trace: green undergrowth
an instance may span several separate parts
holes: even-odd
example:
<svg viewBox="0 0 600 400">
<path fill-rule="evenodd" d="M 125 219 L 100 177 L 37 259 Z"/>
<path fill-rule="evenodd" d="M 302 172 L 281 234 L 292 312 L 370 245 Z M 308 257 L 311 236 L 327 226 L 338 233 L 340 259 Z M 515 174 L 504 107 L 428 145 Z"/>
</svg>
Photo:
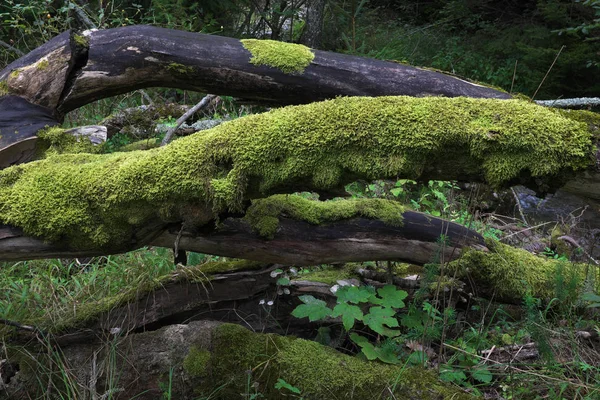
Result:
<svg viewBox="0 0 600 400">
<path fill-rule="evenodd" d="M 96 318 L 101 314 L 142 296 L 167 284 L 186 281 L 191 282 L 204 282 L 210 279 L 211 275 L 233 271 L 259 269 L 266 264 L 241 260 L 222 260 L 210 261 L 205 256 L 190 252 L 189 257 L 200 258 L 200 263 L 189 267 L 179 268 L 174 266 L 171 250 L 157 248 L 149 250 L 144 249 L 122 255 L 98 258 L 87 266 L 81 266 L 74 261 L 46 260 L 31 261 L 0 265 L 0 286 L 7 288 L 0 295 L 0 314 L 2 318 L 36 326 L 45 330 L 58 331 L 81 325 Z M 0 327 L 0 338 L 13 328 Z"/>
<path fill-rule="evenodd" d="M 279 218 L 284 216 L 316 225 L 360 216 L 380 220 L 394 226 L 401 226 L 403 221 L 402 215 L 405 209 L 401 203 L 382 199 L 345 199 L 326 201 L 320 201 L 308 199 L 296 194 L 289 195 L 274 195 L 267 198 L 254 200 L 246 212 L 245 218 L 260 235 L 272 239 L 279 225 Z"/>
<path fill-rule="evenodd" d="M 306 67 L 308 67 L 314 58 L 314 53 L 307 47 L 299 44 L 287 43 L 270 40 L 242 39 L 242 45 L 252 54 L 251 63 L 257 65 L 264 65 L 276 68 L 288 74 L 297 73 L 303 73 Z"/>
<path fill-rule="evenodd" d="M 527 295 L 546 300 L 552 299 L 555 294 L 555 278 L 560 268 L 562 275 L 567 275 L 567 280 L 572 281 L 576 290 L 583 288 L 586 277 L 587 266 L 535 255 L 525 250 L 517 248 L 488 239 L 487 244 L 490 251 L 486 252 L 472 249 L 464 249 L 460 258 L 450 263 L 449 267 L 453 270 L 457 270 L 460 277 L 472 279 L 480 284 L 485 284 L 491 289 L 497 298 L 511 301 L 523 299 Z"/>
<path fill-rule="evenodd" d="M 244 385 L 247 379 L 247 374 L 251 374 L 252 382 L 256 381 L 262 395 L 266 398 L 279 398 L 280 394 L 274 387 L 279 378 L 301 390 L 303 398 L 329 398 L 360 399 L 384 399 L 390 397 L 390 392 L 399 398 L 440 399 L 465 399 L 470 397 L 438 381 L 434 374 L 423 369 L 394 366 L 367 362 L 355 357 L 345 355 L 315 342 L 269 334 L 257 334 L 237 325 L 224 324 L 218 327 L 214 332 L 212 357 L 210 362 L 213 381 L 211 387 L 225 386 L 216 394 L 218 398 L 228 399 L 233 398 L 244 392 Z M 194 360 L 187 360 L 190 365 Z"/>
<path fill-rule="evenodd" d="M 334 188 L 357 179 L 369 180 L 390 177 L 418 178 L 426 168 L 452 169 L 471 176 L 479 176 L 494 186 L 502 185 L 524 174 L 553 180 L 562 172 L 586 167 L 591 161 L 591 135 L 587 125 L 564 118 L 552 111 L 523 101 L 457 98 L 353 97 L 279 109 L 267 113 L 240 118 L 176 141 L 158 149 L 99 155 L 89 154 L 67 154 L 50 156 L 43 160 L 0 170 L 0 222 L 23 228 L 26 233 L 52 241 L 64 239 L 79 247 L 110 247 L 129 240 L 137 228 L 152 220 L 167 222 L 182 220 L 180 206 L 191 203 L 207 208 L 205 221 L 224 211 L 242 211 L 246 200 L 298 186 L 316 191 Z"/>
</svg>

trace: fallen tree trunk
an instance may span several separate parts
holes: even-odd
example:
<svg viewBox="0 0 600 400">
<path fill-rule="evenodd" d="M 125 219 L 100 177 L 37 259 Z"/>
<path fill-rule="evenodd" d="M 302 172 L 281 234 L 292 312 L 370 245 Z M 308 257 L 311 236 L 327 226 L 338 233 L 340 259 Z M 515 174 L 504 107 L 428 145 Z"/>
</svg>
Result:
<svg viewBox="0 0 600 400">
<path fill-rule="evenodd" d="M 170 325 L 156 331 L 133 334 L 121 339 L 118 335 L 109 340 L 110 345 L 85 343 L 64 346 L 58 351 L 42 347 L 37 351 L 11 346 L 3 354 L 9 353 L 6 362 L 19 372 L 10 374 L 6 383 L 0 381 L 0 395 L 4 392 L 12 399 L 28 399 L 37 395 L 63 394 L 67 392 L 82 397 L 100 398 L 108 392 L 114 399 L 154 399 L 162 397 L 165 387 L 169 387 L 169 394 L 178 399 L 189 399 L 207 396 L 217 399 L 230 399 L 239 397 L 241 393 L 259 392 L 267 399 L 281 398 L 283 392 L 274 387 L 279 378 L 299 388 L 305 398 L 319 399 L 328 398 L 333 393 L 341 398 L 371 399 L 389 395 L 403 399 L 450 399 L 457 400 L 471 398 L 468 394 L 439 381 L 434 374 L 417 367 L 387 365 L 369 362 L 336 351 L 315 342 L 269 334 L 254 333 L 240 326 L 210 321 L 194 321 L 186 325 Z M 39 371 L 39 366 L 55 365 L 57 358 L 64 369 Z"/>
<path fill-rule="evenodd" d="M 403 225 L 394 218 L 406 213 L 396 203 L 366 199 L 362 202 L 302 203 L 298 196 L 275 197 L 250 205 L 250 200 L 274 194 L 307 190 L 328 194 L 357 179 L 393 178 L 486 181 L 497 186 L 523 182 L 543 190 L 568 180 L 575 169 L 590 166 L 593 149 L 593 135 L 587 127 L 536 105 L 518 101 L 429 98 L 383 97 L 379 98 L 347 98 L 282 109 L 233 121 L 179 140 L 166 147 L 147 151 L 101 155 L 68 154 L 0 171 L 0 220 L 5 223 L 2 259 L 20 259 L 27 257 L 89 255 L 123 251 L 160 241 L 162 245 L 175 241 L 172 235 L 157 239 L 169 225 L 191 232 L 194 240 L 182 239 L 188 249 L 273 262 L 299 262 L 291 247 L 277 246 L 260 253 L 250 248 L 223 246 L 226 241 L 237 242 L 235 235 L 213 244 L 203 238 L 202 232 L 213 233 L 214 222 L 249 212 L 257 217 L 254 229 L 266 237 L 275 236 L 280 216 L 292 215 L 294 219 L 316 225 L 363 217 L 383 221 L 381 241 L 389 234 L 419 242 L 429 228 L 424 225 L 409 232 L 384 231 L 385 225 Z M 392 243 L 368 255 L 378 259 L 404 259 L 419 263 L 430 257 L 431 247 L 412 246 L 410 259 L 405 257 Z M 340 247 L 330 255 L 322 246 L 308 247 L 297 251 L 312 263 L 331 259 L 356 260 L 357 255 Z M 432 243 L 444 232 L 441 221 L 424 242 Z M 307 228 L 296 231 L 310 242 L 311 234 Z M 349 234 L 344 240 L 357 240 L 356 235 Z M 321 215 L 336 216 L 328 220 L 320 220 Z M 364 251 L 370 246 L 366 243 L 359 248 Z M 238 238 L 248 234 L 242 229 Z"/>
<path fill-rule="evenodd" d="M 0 260 L 24 260 L 42 258 L 91 256 L 129 251 L 148 245 L 171 247 L 177 245 L 179 249 L 209 254 L 290 265 L 315 265 L 334 262 L 382 260 L 399 260 L 416 264 L 424 264 L 439 256 L 446 260 L 451 260 L 460 256 L 460 248 L 467 246 L 481 249 L 485 247 L 483 238 L 477 233 L 457 224 L 416 212 L 408 211 L 403 214 L 404 225 L 394 226 L 378 220 L 355 218 L 314 226 L 307 222 L 290 219 L 281 219 L 278 231 L 272 239 L 267 239 L 256 232 L 248 222 L 238 218 L 226 219 L 216 227 L 204 227 L 198 230 L 180 231 L 181 224 L 166 226 L 157 225 L 138 230 L 135 241 L 124 243 L 117 247 L 78 249 L 66 243 L 49 243 L 23 234 L 22 230 L 6 226 L 0 227 Z M 444 234 L 449 242 L 443 245 L 439 240 Z"/>
<path fill-rule="evenodd" d="M 0 81 L 4 81 L 6 92 L 25 98 L 31 102 L 57 111 L 58 116 L 95 100 L 129 92 L 140 88 L 160 86 L 235 96 L 250 100 L 280 104 L 303 104 L 343 95 L 358 96 L 405 95 L 415 96 L 432 95 L 477 97 L 482 98 L 512 98 L 509 94 L 436 72 L 395 63 L 309 49 L 299 45 L 265 41 L 245 41 L 220 36 L 178 31 L 148 26 L 130 26 L 98 31 L 87 31 L 82 34 L 66 32 L 9 65 L 0 72 Z"/>
</svg>

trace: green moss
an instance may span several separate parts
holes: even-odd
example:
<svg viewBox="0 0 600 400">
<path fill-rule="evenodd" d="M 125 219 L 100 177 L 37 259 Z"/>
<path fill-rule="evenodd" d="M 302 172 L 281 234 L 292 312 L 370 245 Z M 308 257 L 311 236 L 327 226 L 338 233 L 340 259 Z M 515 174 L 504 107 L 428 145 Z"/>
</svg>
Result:
<svg viewBox="0 0 600 400">
<path fill-rule="evenodd" d="M 211 358 L 211 354 L 208 350 L 200 349 L 196 346 L 192 346 L 189 351 L 187 355 L 183 361 L 183 368 L 185 372 L 189 375 L 193 377 L 203 377 L 207 374 L 208 368 L 209 363 Z"/>
<path fill-rule="evenodd" d="M 585 266 L 536 256 L 522 249 L 518 249 L 501 243 L 488 240 L 487 242 L 490 252 L 486 252 L 469 249 L 465 249 L 459 260 L 450 263 L 449 268 L 458 270 L 459 277 L 468 277 L 479 285 L 486 285 L 487 289 L 493 291 L 498 299 L 517 301 L 524 298 L 525 294 L 529 292 L 535 297 L 545 299 L 551 298 L 554 294 L 556 273 L 558 269 L 564 269 L 565 264 L 569 266 L 569 273 L 578 278 L 580 286 L 583 282 L 585 277 Z"/>
<path fill-rule="evenodd" d="M 586 124 L 591 132 L 595 137 L 596 141 L 600 141 L 600 113 L 597 113 L 585 110 L 578 110 L 558 109 L 553 110 L 560 115 L 569 119 Z"/>
<path fill-rule="evenodd" d="M 357 277 L 354 269 L 353 264 L 347 264 L 344 268 L 340 269 L 336 268 L 327 268 L 329 269 L 311 271 L 307 273 L 303 273 L 294 279 L 301 280 L 306 280 L 314 282 L 319 282 L 331 285 L 335 285 L 338 280 L 343 280 Z"/>
<path fill-rule="evenodd" d="M 145 139 L 134 142 L 123 146 L 118 149 L 118 151 L 123 152 L 142 150 L 147 150 L 152 148 L 156 148 L 160 146 L 160 141 L 154 139 Z"/>
<path fill-rule="evenodd" d="M 9 89 L 8 85 L 6 81 L 0 81 L 0 96 L 4 96 L 9 94 Z"/>
<path fill-rule="evenodd" d="M 37 146 L 37 158 L 43 158 L 47 156 L 66 153 L 70 153 L 74 154 L 79 153 L 96 153 L 100 152 L 100 148 L 93 145 L 87 137 L 79 137 L 69 134 L 65 134 L 65 130 L 59 127 L 52 127 L 39 131 L 37 135 L 39 140 Z"/>
<path fill-rule="evenodd" d="M 21 70 L 19 69 L 15 69 L 17 70 L 12 71 L 9 75 L 10 78 L 14 79 L 18 78 L 18 75 L 19 77 Z"/>
<path fill-rule="evenodd" d="M 280 378 L 300 389 L 304 398 L 319 399 L 331 398 L 332 393 L 338 398 L 370 399 L 377 398 L 383 393 L 389 394 L 388 388 L 399 398 L 442 399 L 462 399 L 468 397 L 457 390 L 453 389 L 440 383 L 432 373 L 421 369 L 386 365 L 375 362 L 369 362 L 343 354 L 315 342 L 269 334 L 255 334 L 240 326 L 225 324 L 215 329 L 213 340 L 212 376 L 216 379 L 212 385 L 228 384 L 216 395 L 223 399 L 233 398 L 242 393 L 248 381 L 248 370 L 252 374 L 251 381 L 259 383 L 259 391 L 268 399 L 280 398 L 281 393 L 274 389 L 274 383 Z"/>
<path fill-rule="evenodd" d="M 49 66 L 49 62 L 47 59 L 43 59 L 38 62 L 37 61 L 36 67 L 38 70 L 42 70 L 42 71 L 48 68 Z"/>
<path fill-rule="evenodd" d="M 184 65 L 179 63 L 170 63 L 166 66 L 169 71 L 181 74 L 186 74 L 194 71 L 193 67 Z"/>
<path fill-rule="evenodd" d="M 0 222 L 23 228 L 27 234 L 50 240 L 76 240 L 85 248 L 117 245 L 130 239 L 138 226 L 150 220 L 170 222 L 186 219 L 177 209 L 186 205 L 206 208 L 206 215 L 243 210 L 245 200 L 283 191 L 301 186 L 314 191 L 331 189 L 357 179 L 397 178 L 418 179 L 424 170 L 447 168 L 465 175 L 479 176 L 497 187 L 529 173 L 543 182 L 556 180 L 558 174 L 588 166 L 591 162 L 592 147 L 591 134 L 587 125 L 564 118 L 542 107 L 521 101 L 459 98 L 357 97 L 343 98 L 301 106 L 293 106 L 230 121 L 156 149 L 100 155 L 84 154 L 52 155 L 43 160 L 0 170 Z M 268 234 L 274 230 L 277 213 L 270 213 L 270 223 L 262 217 L 263 231 Z"/>
<path fill-rule="evenodd" d="M 269 40 L 243 39 L 241 41 L 244 47 L 251 52 L 252 56 L 250 63 L 257 65 L 264 65 L 277 68 L 286 73 L 303 73 L 306 67 L 308 67 L 314 58 L 314 53 L 307 47 L 302 45 Z"/>
<path fill-rule="evenodd" d="M 391 225 L 401 226 L 403 221 L 402 214 L 405 210 L 399 202 L 381 199 L 347 199 L 323 201 L 310 200 L 298 195 L 274 195 L 267 198 L 254 200 L 246 212 L 245 218 L 260 235 L 272 239 L 278 227 L 280 217 L 285 216 L 316 225 L 360 216 L 375 219 L 379 219 Z"/>
<path fill-rule="evenodd" d="M 86 37 L 82 35 L 75 34 L 74 36 L 73 34 L 73 39 L 78 46 L 86 48 L 89 47 L 89 39 Z"/>
</svg>

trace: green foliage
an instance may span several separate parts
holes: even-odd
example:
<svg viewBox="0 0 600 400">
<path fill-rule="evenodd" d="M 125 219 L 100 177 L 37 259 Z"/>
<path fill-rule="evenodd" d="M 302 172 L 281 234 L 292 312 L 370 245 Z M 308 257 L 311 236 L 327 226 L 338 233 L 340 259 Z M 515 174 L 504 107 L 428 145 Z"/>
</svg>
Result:
<svg viewBox="0 0 600 400">
<path fill-rule="evenodd" d="M 356 321 L 361 321 L 374 332 L 387 338 L 392 338 L 399 335 L 399 331 L 389 328 L 399 328 L 399 322 L 397 316 L 397 310 L 405 307 L 404 299 L 409 295 L 406 291 L 398 290 L 394 285 L 387 285 L 375 291 L 371 286 L 342 286 L 336 290 L 337 303 L 333 310 L 328 307 L 324 301 L 316 299 L 312 296 L 299 296 L 303 304 L 299 305 L 291 314 L 297 318 L 308 317 L 311 322 L 331 317 L 341 317 L 345 330 L 350 331 L 355 325 Z M 370 360 L 377 359 L 387 363 L 399 363 L 398 359 L 391 347 L 377 346 L 369 342 L 367 338 L 355 333 L 350 333 L 350 339 L 361 348 L 362 353 Z M 363 302 L 371 306 L 367 310 L 360 307 Z"/>
<path fill-rule="evenodd" d="M 329 316 L 332 314 L 332 310 L 328 308 L 325 301 L 317 299 L 311 295 L 303 295 L 298 298 L 305 304 L 300 305 L 293 310 L 292 315 L 298 318 L 308 317 L 311 322 L 320 320 Z"/>
</svg>

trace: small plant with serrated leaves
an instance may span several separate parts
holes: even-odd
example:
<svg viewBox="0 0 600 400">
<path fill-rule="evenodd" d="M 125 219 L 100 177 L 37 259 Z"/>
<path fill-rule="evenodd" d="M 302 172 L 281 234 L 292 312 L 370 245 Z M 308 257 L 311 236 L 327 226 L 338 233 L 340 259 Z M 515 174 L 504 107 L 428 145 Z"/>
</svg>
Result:
<svg viewBox="0 0 600 400">
<path fill-rule="evenodd" d="M 479 395 L 481 395 L 475 386 L 481 384 L 486 385 L 491 383 L 493 379 L 493 375 L 487 366 L 481 364 L 476 349 L 471 346 L 460 338 L 456 343 L 457 352 L 448 360 L 448 362 L 440 367 L 440 380 L 447 382 L 451 382 L 469 388 Z"/>
<path fill-rule="evenodd" d="M 398 290 L 394 285 L 387 285 L 378 289 L 368 286 L 361 287 L 351 286 L 343 286 L 336 291 L 337 303 L 333 309 L 329 308 L 326 302 L 309 295 L 299 296 L 303 304 L 299 305 L 291 314 L 298 318 L 308 318 L 312 322 L 331 317 L 341 317 L 343 325 L 346 331 L 352 330 L 358 320 L 377 334 L 387 339 L 391 339 L 400 335 L 400 331 L 396 329 L 400 326 L 397 314 L 398 310 L 405 307 L 404 299 L 409 295 L 406 291 Z M 395 346 L 389 345 L 389 340 L 377 345 L 370 342 L 367 338 L 352 331 L 350 338 L 361 350 L 362 354 L 369 360 L 378 359 L 387 363 L 399 363 L 395 350 Z"/>
</svg>

